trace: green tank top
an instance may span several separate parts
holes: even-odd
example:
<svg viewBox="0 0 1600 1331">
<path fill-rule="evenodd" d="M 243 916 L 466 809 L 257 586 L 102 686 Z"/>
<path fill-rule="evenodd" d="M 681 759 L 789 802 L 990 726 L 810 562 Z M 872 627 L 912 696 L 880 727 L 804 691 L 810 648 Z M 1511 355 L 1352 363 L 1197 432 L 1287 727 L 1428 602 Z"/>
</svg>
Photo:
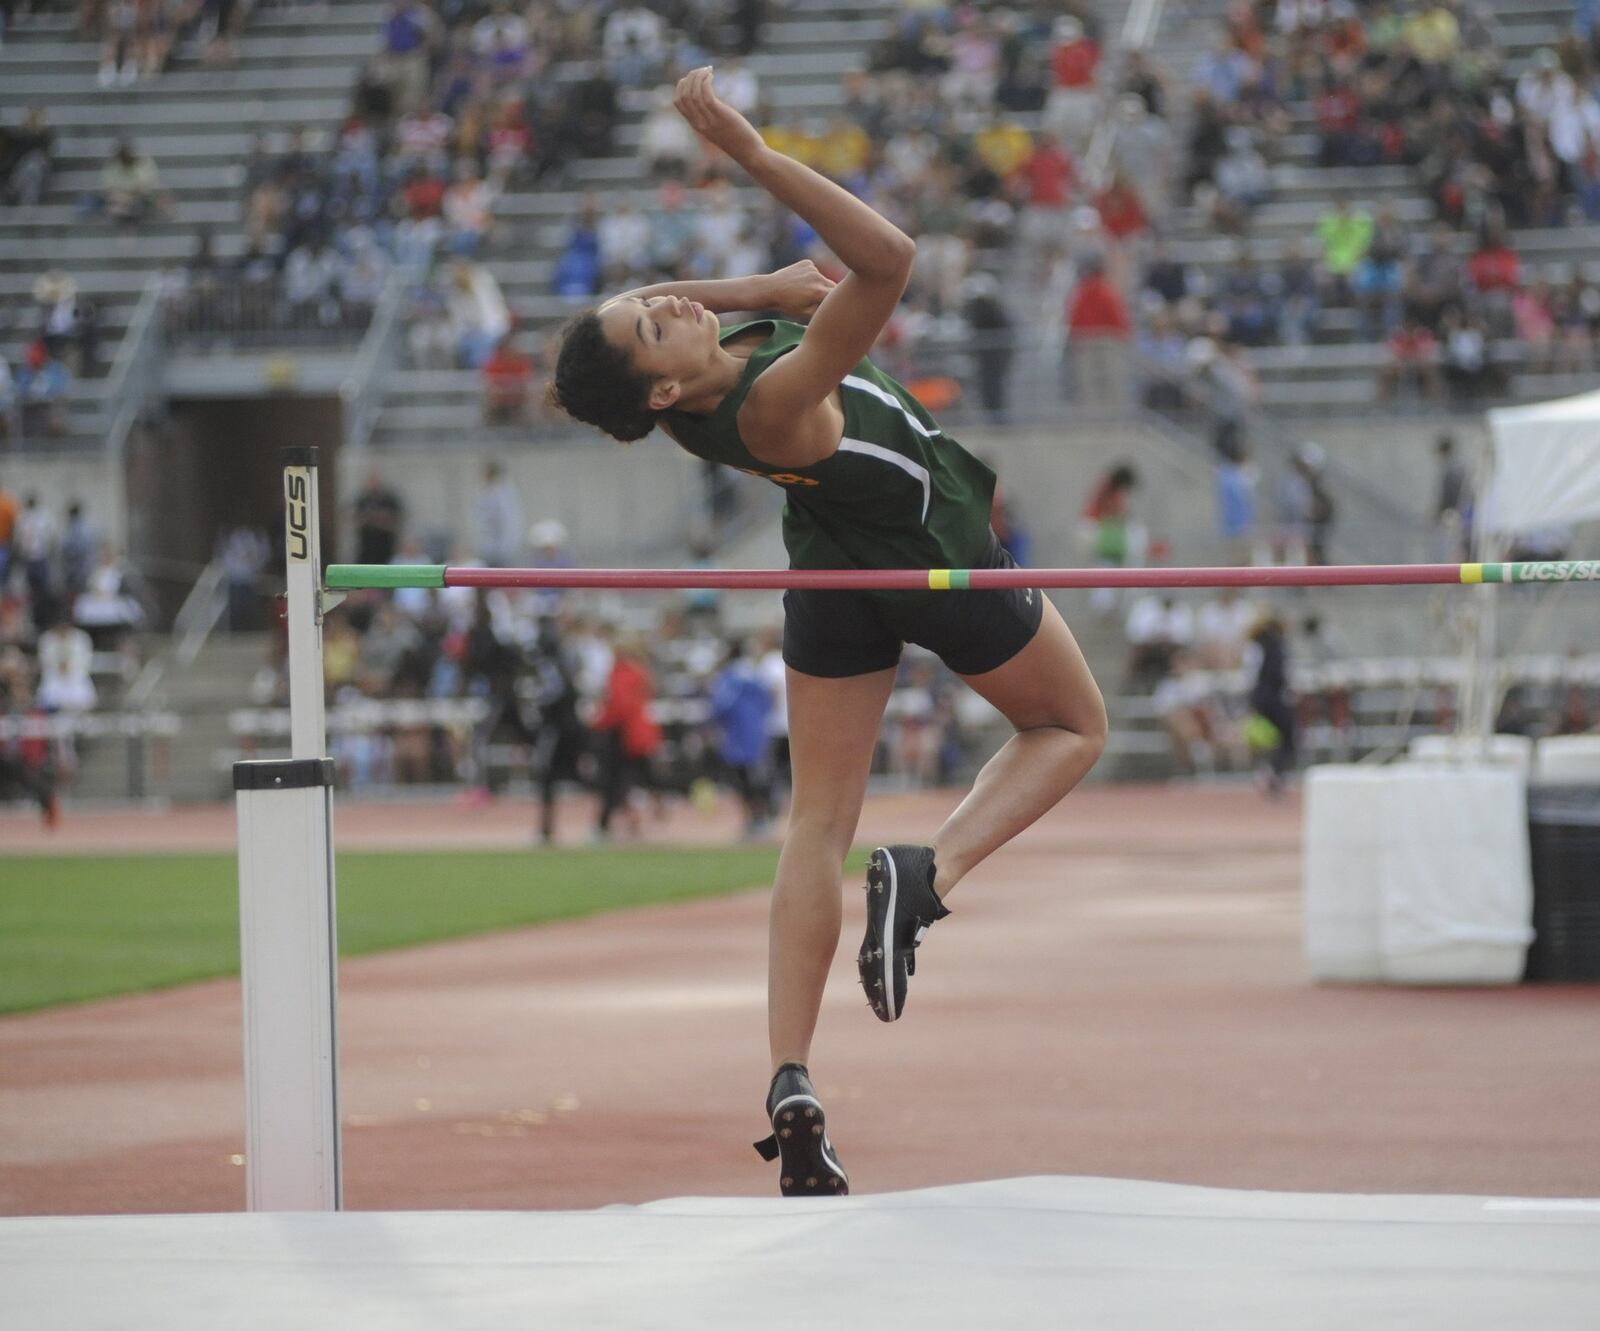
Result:
<svg viewBox="0 0 1600 1331">
<path fill-rule="evenodd" d="M 753 350 L 739 382 L 708 416 L 695 416 L 669 409 L 663 420 L 682 447 L 696 456 L 771 480 L 786 490 L 782 535 L 792 568 L 969 568 L 978 562 L 988 542 L 995 473 L 944 433 L 908 391 L 864 358 L 842 382 L 843 436 L 835 454 L 810 466 L 788 469 L 759 461 L 744 445 L 737 428 L 737 413 L 761 373 L 801 342 L 805 326 L 782 320 L 763 320 L 722 330 L 722 343 L 753 328 L 770 327 L 769 337 Z"/>
</svg>

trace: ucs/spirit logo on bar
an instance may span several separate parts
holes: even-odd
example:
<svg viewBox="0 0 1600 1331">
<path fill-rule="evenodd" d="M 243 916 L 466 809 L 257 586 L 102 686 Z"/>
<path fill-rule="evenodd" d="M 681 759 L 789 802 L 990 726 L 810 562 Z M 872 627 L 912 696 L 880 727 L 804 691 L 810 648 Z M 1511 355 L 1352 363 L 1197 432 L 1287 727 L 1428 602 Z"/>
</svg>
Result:
<svg viewBox="0 0 1600 1331">
<path fill-rule="evenodd" d="M 286 509 L 287 513 L 287 557 L 292 562 L 307 562 L 309 555 L 309 479 L 307 469 L 294 468 L 285 470 Z"/>
<path fill-rule="evenodd" d="M 1512 582 L 1543 582 L 1600 581 L 1600 561 L 1586 560 L 1582 561 L 1554 561 L 1512 564 Z"/>
</svg>

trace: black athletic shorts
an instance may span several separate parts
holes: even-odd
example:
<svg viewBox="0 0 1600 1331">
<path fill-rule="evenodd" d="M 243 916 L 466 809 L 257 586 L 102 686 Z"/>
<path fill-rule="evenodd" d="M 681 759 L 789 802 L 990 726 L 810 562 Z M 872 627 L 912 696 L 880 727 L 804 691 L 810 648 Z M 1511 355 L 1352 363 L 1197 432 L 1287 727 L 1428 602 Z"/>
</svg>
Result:
<svg viewBox="0 0 1600 1331">
<path fill-rule="evenodd" d="M 903 602 L 879 594 L 855 591 L 796 589 L 784 593 L 783 659 L 788 666 L 806 675 L 839 678 L 889 669 L 898 663 L 904 643 L 914 643 L 935 653 L 951 670 L 964 675 L 983 674 L 1007 662 L 1033 638 L 1043 617 L 1043 591 L 1019 588 L 998 590 L 953 590 L 914 595 Z M 974 568 L 1017 567 L 991 530 L 986 550 Z"/>
</svg>

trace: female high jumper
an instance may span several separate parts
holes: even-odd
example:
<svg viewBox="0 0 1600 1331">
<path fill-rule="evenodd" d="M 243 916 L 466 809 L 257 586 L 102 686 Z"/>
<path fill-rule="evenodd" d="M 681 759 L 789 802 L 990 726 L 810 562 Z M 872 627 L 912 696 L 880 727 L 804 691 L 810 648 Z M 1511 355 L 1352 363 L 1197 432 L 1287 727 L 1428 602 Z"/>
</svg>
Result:
<svg viewBox="0 0 1600 1331">
<path fill-rule="evenodd" d="M 773 480 L 787 491 L 782 536 L 795 569 L 1014 567 L 989 528 L 995 474 L 945 434 L 911 394 L 865 359 L 908 284 L 916 243 L 871 207 L 804 165 L 769 148 L 748 121 L 716 96 L 709 67 L 678 83 L 674 104 L 696 132 L 811 226 L 848 273 L 835 286 L 807 263 L 757 278 L 665 283 L 627 292 L 572 320 L 564 334 L 551 392 L 561 409 L 625 442 L 660 428 L 691 454 Z M 970 870 L 1057 804 L 1087 773 L 1104 747 L 1107 723 L 1103 700 L 1075 640 L 1054 606 L 1036 589 L 907 592 L 788 591 L 783 639 L 793 775 L 791 811 L 770 904 L 769 1035 L 773 1075 L 765 1106 L 774 1134 L 756 1146 L 766 1160 L 780 1157 L 783 1194 L 843 1195 L 849 1187 L 806 1067 L 825 984 L 840 935 L 842 866 L 856 833 L 877 736 L 904 642 L 931 649 L 1016 728 L 928 845 L 889 845 L 872 852 L 867 875 L 868 925 L 857 959 L 861 982 L 875 1014 L 887 1023 L 901 1016 L 916 948 L 931 925 L 949 914 L 942 901 Z M 772 318 L 721 329 L 717 312 L 773 308 L 810 324 Z"/>
</svg>

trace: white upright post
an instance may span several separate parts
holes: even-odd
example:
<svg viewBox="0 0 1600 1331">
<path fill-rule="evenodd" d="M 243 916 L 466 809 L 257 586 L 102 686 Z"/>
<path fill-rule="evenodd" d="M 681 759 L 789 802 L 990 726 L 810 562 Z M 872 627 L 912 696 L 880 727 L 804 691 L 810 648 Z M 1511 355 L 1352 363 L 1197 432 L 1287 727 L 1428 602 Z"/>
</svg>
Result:
<svg viewBox="0 0 1600 1331">
<path fill-rule="evenodd" d="M 244 1024 L 247 1201 L 250 1210 L 338 1210 L 342 1199 L 337 1066 L 336 977 L 337 954 L 332 822 L 333 763 L 326 757 L 321 650 L 321 570 L 315 448 L 285 449 L 287 592 L 292 755 L 289 759 L 240 762 L 233 767 L 239 829 L 241 958 Z"/>
</svg>

